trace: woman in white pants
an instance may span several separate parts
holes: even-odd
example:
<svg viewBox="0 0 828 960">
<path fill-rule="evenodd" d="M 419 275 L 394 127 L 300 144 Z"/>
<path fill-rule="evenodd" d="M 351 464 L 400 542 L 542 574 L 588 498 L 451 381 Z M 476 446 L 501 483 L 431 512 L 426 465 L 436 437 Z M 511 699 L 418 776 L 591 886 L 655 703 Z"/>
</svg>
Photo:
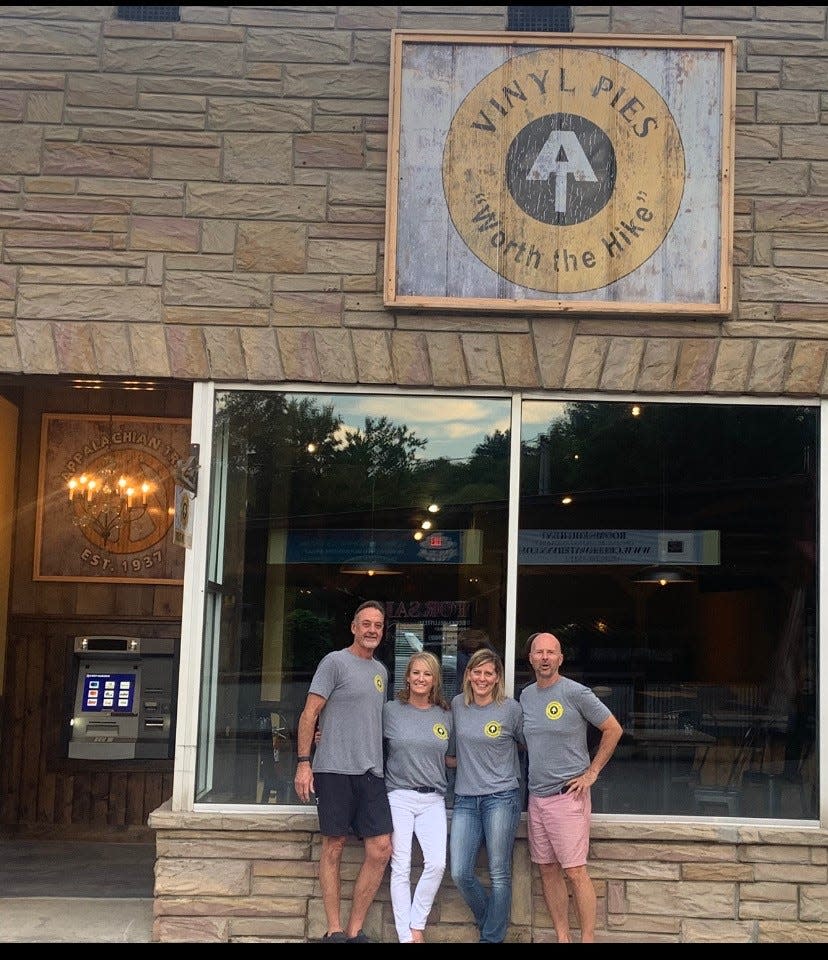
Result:
<svg viewBox="0 0 828 960">
<path fill-rule="evenodd" d="M 447 854 L 447 820 L 445 800 L 447 789 L 446 755 L 451 731 L 451 713 L 443 695 L 440 663 L 430 652 L 417 652 L 408 661 L 403 687 L 392 701 L 385 702 L 383 717 L 383 733 L 386 749 L 385 779 L 393 821 L 390 893 L 398 938 L 401 943 L 425 943 L 424 932 L 428 917 L 445 871 Z M 411 862 L 413 839 L 415 835 L 422 851 L 424 866 L 412 896 Z"/>
</svg>

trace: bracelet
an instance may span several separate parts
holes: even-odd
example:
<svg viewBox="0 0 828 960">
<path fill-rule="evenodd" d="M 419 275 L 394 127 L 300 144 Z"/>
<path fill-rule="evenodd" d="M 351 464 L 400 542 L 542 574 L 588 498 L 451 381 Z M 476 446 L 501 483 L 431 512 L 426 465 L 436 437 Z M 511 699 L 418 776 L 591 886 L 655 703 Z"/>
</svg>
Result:
<svg viewBox="0 0 828 960">
<path fill-rule="evenodd" d="M 311 757 L 308 755 L 304 755 L 302 756 L 297 756 L 297 763 L 307 762 L 311 762 Z"/>
</svg>

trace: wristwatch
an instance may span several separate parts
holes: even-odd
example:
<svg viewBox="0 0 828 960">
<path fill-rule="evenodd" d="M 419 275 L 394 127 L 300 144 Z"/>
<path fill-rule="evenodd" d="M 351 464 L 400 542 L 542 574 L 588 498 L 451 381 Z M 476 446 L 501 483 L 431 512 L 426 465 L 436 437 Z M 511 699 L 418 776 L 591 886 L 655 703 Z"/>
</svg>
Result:
<svg viewBox="0 0 828 960">
<path fill-rule="evenodd" d="M 308 762 L 312 761 L 311 760 L 311 756 L 307 755 L 302 755 L 304 756 L 297 756 L 297 763 Z"/>
</svg>

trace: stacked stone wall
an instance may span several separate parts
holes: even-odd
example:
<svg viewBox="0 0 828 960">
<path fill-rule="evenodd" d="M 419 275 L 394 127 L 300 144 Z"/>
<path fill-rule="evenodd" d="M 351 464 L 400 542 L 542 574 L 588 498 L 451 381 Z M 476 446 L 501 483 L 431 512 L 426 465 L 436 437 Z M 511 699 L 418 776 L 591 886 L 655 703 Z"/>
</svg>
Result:
<svg viewBox="0 0 828 960">
<path fill-rule="evenodd" d="M 828 831 L 707 824 L 653 824 L 600 821 L 593 824 L 589 869 L 598 893 L 597 942 L 655 942 L 807 943 L 828 941 Z M 316 814 L 268 814 L 246 815 L 174 814 L 167 805 L 151 815 L 150 822 L 157 830 L 154 939 L 161 942 L 192 941 L 215 942 L 255 941 L 308 942 L 324 935 L 325 921 L 317 875 L 320 846 Z M 513 899 L 508 942 L 554 942 L 555 936 L 543 898 L 538 871 L 529 861 L 525 824 L 521 824 L 513 859 Z M 447 873 L 426 928 L 429 943 L 469 943 L 478 938 L 471 915 Z M 396 943 L 387 874 L 366 922 L 366 932 L 377 941 Z M 343 857 L 343 895 L 345 911 L 362 857 L 361 843 L 348 842 Z M 571 908 L 572 935 L 577 939 L 577 921 Z"/>
<path fill-rule="evenodd" d="M 819 396 L 826 395 L 828 252 L 828 164 L 825 7 L 573 7 L 577 33 L 731 36 L 737 37 L 734 299 L 733 314 L 719 319 L 651 315 L 570 317 L 389 311 L 382 302 L 390 34 L 393 28 L 456 31 L 505 29 L 506 7 L 182 7 L 178 24 L 117 21 L 112 7 L 8 7 L 0 9 L 0 372 L 254 381 L 654 393 Z"/>
</svg>

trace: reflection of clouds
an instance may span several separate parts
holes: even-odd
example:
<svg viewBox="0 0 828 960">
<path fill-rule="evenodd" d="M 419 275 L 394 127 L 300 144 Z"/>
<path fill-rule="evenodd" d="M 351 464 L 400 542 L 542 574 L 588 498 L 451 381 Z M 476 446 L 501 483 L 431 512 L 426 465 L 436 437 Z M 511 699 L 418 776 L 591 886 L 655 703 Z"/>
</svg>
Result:
<svg viewBox="0 0 828 960">
<path fill-rule="evenodd" d="M 567 406 L 567 402 L 557 401 L 524 401 L 522 405 L 522 422 L 524 426 L 531 425 L 546 424 L 564 417 Z"/>
<path fill-rule="evenodd" d="M 481 434 L 479 424 L 454 421 L 449 423 L 441 423 L 441 430 L 452 439 L 456 439 L 474 437 L 476 443 L 482 441 L 485 435 L 493 434 L 496 431 L 504 432 L 509 429 L 510 422 L 508 416 L 501 420 L 488 423 L 484 434 Z"/>
<path fill-rule="evenodd" d="M 376 395 L 368 397 L 341 397 L 331 398 L 339 415 L 350 419 L 385 416 L 393 420 L 405 422 L 412 430 L 416 424 L 437 423 L 442 424 L 448 421 L 459 420 L 478 422 L 478 429 L 486 433 L 492 432 L 494 418 L 503 416 L 502 411 L 506 407 L 508 420 L 508 400 L 496 400 L 480 398 L 412 396 L 402 397 L 383 395 Z"/>
<path fill-rule="evenodd" d="M 397 425 L 405 424 L 416 437 L 428 441 L 427 447 L 416 452 L 417 459 L 434 459 L 442 457 L 454 459 L 469 457 L 475 447 L 497 431 L 506 432 L 510 427 L 510 403 L 508 399 L 487 399 L 483 398 L 373 395 L 369 397 L 332 395 L 325 400 L 334 404 L 335 415 L 343 420 L 342 426 L 333 436 L 342 445 L 350 432 L 363 430 L 366 417 L 374 418 L 385 417 Z"/>
<path fill-rule="evenodd" d="M 501 416 L 505 405 L 507 413 L 506 419 L 508 423 L 508 401 L 496 401 L 468 398 L 431 398 L 432 402 L 423 405 L 422 398 L 418 398 L 411 408 L 416 410 L 418 419 L 424 423 L 438 423 L 443 424 L 449 421 L 460 420 L 477 423 L 479 431 L 483 420 L 486 434 L 492 432 L 495 428 L 493 418 Z"/>
<path fill-rule="evenodd" d="M 560 401 L 527 401 L 522 402 L 521 415 L 522 419 L 521 434 L 522 442 L 530 444 L 536 442 L 540 436 L 546 434 L 552 423 L 565 419 L 568 403 Z"/>
</svg>

